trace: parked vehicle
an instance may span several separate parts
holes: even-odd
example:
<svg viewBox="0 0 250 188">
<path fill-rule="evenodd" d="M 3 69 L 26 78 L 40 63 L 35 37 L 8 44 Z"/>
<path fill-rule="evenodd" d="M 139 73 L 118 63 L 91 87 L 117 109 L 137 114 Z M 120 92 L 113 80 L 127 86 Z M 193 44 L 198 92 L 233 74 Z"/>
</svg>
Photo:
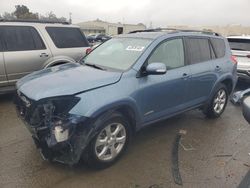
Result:
<svg viewBox="0 0 250 188">
<path fill-rule="evenodd" d="M 111 39 L 111 37 L 105 34 L 97 34 L 95 37 L 96 42 L 104 42 L 110 39 Z"/>
<path fill-rule="evenodd" d="M 88 42 L 93 44 L 94 43 L 101 43 L 106 41 L 110 39 L 111 39 L 111 37 L 105 34 L 101 34 L 103 33 L 99 34 L 94 34 L 87 36 L 87 38 Z"/>
<path fill-rule="evenodd" d="M 228 97 L 234 89 L 237 80 L 236 69 L 236 62 L 232 58 L 230 48 L 226 39 L 215 33 L 204 34 L 199 31 L 180 31 L 143 32 L 121 35 L 113 38 L 96 48 L 82 60 L 82 65 L 72 64 L 67 64 L 36 72 L 25 77 L 17 82 L 18 95 L 16 101 L 18 111 L 32 135 L 36 144 L 41 150 L 44 157 L 53 161 L 58 161 L 68 164 L 76 164 L 81 156 L 90 166 L 100 168 L 106 167 L 118 160 L 127 147 L 134 133 L 145 126 L 192 109 L 201 108 L 207 117 L 216 118 L 222 114 L 227 104 Z"/>
<path fill-rule="evenodd" d="M 229 36 L 228 39 L 232 52 L 232 53 L 236 58 L 238 62 L 237 70 L 239 78 L 240 79 L 246 81 L 250 81 L 250 36 Z"/>
<path fill-rule="evenodd" d="M 65 23 L 61 23 L 37 21 L 27 21 L 18 20 L 10 21 L 1 20 L 0 23 L 0 93 L 8 92 L 14 90 L 16 81 L 22 77 L 34 71 L 60 64 L 76 62 L 79 58 L 85 55 L 85 52 L 89 45 L 84 35 L 78 27 Z"/>
<path fill-rule="evenodd" d="M 243 111 L 243 115 L 247 122 L 250 124 L 250 97 L 246 97 L 243 101 L 243 106 L 242 104 L 243 108 L 242 106 Z"/>
<path fill-rule="evenodd" d="M 86 37 L 89 43 L 91 44 L 95 43 L 95 35 L 89 35 Z"/>
</svg>

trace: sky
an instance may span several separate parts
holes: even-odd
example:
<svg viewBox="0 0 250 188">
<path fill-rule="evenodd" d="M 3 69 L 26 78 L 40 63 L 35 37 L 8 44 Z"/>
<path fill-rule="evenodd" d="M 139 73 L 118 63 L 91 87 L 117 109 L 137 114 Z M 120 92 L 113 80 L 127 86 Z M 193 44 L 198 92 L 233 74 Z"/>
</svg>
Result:
<svg viewBox="0 0 250 188">
<path fill-rule="evenodd" d="M 69 13 L 72 12 L 72 19 L 73 23 L 77 23 L 91 20 L 100 19 L 105 21 L 114 22 L 129 23 L 133 24 L 142 23 L 148 26 L 152 23 L 153 27 L 165 27 L 173 25 L 191 25 L 195 26 L 214 25 L 226 25 L 231 24 L 235 25 L 242 24 L 240 25 L 250 26 L 250 15 L 249 11 L 250 7 L 250 0 L 0 0 L 0 14 L 14 11 L 14 6 L 20 4 L 27 5 L 31 12 L 37 12 L 41 14 L 45 14 L 50 11 L 52 11 L 59 17 L 64 17 L 69 18 Z"/>
</svg>

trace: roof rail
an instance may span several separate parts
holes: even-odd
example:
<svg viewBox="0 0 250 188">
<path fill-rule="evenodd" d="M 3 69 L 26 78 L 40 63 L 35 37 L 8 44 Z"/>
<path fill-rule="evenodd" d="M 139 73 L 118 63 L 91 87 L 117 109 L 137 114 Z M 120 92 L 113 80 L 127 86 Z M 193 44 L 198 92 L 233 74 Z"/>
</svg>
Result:
<svg viewBox="0 0 250 188">
<path fill-rule="evenodd" d="M 131 31 L 130 33 L 146 32 L 161 32 L 165 31 L 180 32 L 192 32 L 204 34 L 218 36 L 220 36 L 220 34 L 212 31 L 200 30 L 190 30 L 186 29 L 170 28 L 154 28 L 156 29 L 151 29 L 139 30 Z"/>
<path fill-rule="evenodd" d="M 184 32 L 192 32 L 204 34 L 217 36 L 221 36 L 219 33 L 211 31 L 203 30 L 187 30 L 183 29 L 185 30 L 179 30 L 177 31 Z"/>
<path fill-rule="evenodd" d="M 53 23 L 66 24 L 70 24 L 69 22 L 57 21 L 46 20 L 30 19 L 1 19 L 0 17 L 0 22 L 21 22 L 36 23 L 50 23 L 55 24 Z"/>
</svg>

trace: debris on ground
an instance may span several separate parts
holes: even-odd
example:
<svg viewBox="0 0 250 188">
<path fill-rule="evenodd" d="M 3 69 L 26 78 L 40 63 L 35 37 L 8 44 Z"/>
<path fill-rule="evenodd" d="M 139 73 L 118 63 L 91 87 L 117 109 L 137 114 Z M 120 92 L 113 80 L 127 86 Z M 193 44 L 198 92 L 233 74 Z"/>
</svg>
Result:
<svg viewBox="0 0 250 188">
<path fill-rule="evenodd" d="M 184 143 L 183 142 L 184 139 L 181 139 L 180 142 L 181 147 L 185 150 L 183 151 L 191 151 L 196 150 L 191 144 L 187 143 L 186 144 Z"/>
<path fill-rule="evenodd" d="M 180 129 L 179 132 L 179 134 L 186 135 L 187 133 L 187 131 L 182 129 Z"/>
<path fill-rule="evenodd" d="M 234 155 L 230 154 L 219 154 L 217 155 L 213 156 L 215 157 L 232 157 Z"/>
</svg>

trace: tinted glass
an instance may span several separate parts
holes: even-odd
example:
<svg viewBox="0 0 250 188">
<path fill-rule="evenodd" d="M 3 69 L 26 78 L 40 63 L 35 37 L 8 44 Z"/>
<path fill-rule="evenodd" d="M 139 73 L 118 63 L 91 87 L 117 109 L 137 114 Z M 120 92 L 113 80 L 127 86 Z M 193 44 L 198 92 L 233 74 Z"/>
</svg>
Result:
<svg viewBox="0 0 250 188">
<path fill-rule="evenodd" d="M 3 30 L 0 26 L 0 52 L 4 51 L 3 50 Z"/>
<path fill-rule="evenodd" d="M 82 33 L 79 28 L 58 27 L 57 27 L 46 27 L 46 29 L 57 48 L 66 48 L 83 47 L 87 47 L 88 45 L 87 41 L 83 34 Z"/>
<path fill-rule="evenodd" d="M 174 40 L 167 41 L 159 45 L 156 49 L 152 54 L 148 60 L 148 63 L 160 62 L 165 64 L 167 68 L 167 69 L 171 69 L 180 67 L 184 66 L 184 52 L 182 39 L 172 39 Z"/>
<path fill-rule="evenodd" d="M 107 68 L 115 69 L 120 70 L 126 70 L 133 65 L 140 56 L 151 42 L 151 40 L 142 39 L 130 38 L 113 38 L 106 42 L 101 45 L 94 50 L 87 56 L 83 59 L 84 62 L 89 64 L 93 64 Z"/>
<path fill-rule="evenodd" d="M 2 27 L 4 31 L 4 38 L 6 45 L 6 50 L 9 51 L 21 51 L 34 50 L 45 49 L 45 46 L 36 30 L 34 28 L 25 26 L 2 26 Z"/>
<path fill-rule="evenodd" d="M 186 41 L 188 55 L 190 64 L 193 64 L 207 61 L 211 59 L 210 50 L 209 42 L 208 39 L 194 38 L 187 38 Z"/>
<path fill-rule="evenodd" d="M 36 49 L 46 49 L 45 45 L 42 40 L 39 34 L 34 28 L 30 28 L 31 30 L 32 36 L 35 43 Z"/>
<path fill-rule="evenodd" d="M 250 39 L 236 39 L 230 38 L 228 39 L 231 49 L 233 50 L 248 51 L 250 51 Z"/>
<path fill-rule="evenodd" d="M 211 42 L 214 50 L 215 50 L 215 55 L 216 53 L 217 58 L 220 58 L 225 56 L 225 44 L 224 40 L 220 39 L 211 38 Z"/>
</svg>

